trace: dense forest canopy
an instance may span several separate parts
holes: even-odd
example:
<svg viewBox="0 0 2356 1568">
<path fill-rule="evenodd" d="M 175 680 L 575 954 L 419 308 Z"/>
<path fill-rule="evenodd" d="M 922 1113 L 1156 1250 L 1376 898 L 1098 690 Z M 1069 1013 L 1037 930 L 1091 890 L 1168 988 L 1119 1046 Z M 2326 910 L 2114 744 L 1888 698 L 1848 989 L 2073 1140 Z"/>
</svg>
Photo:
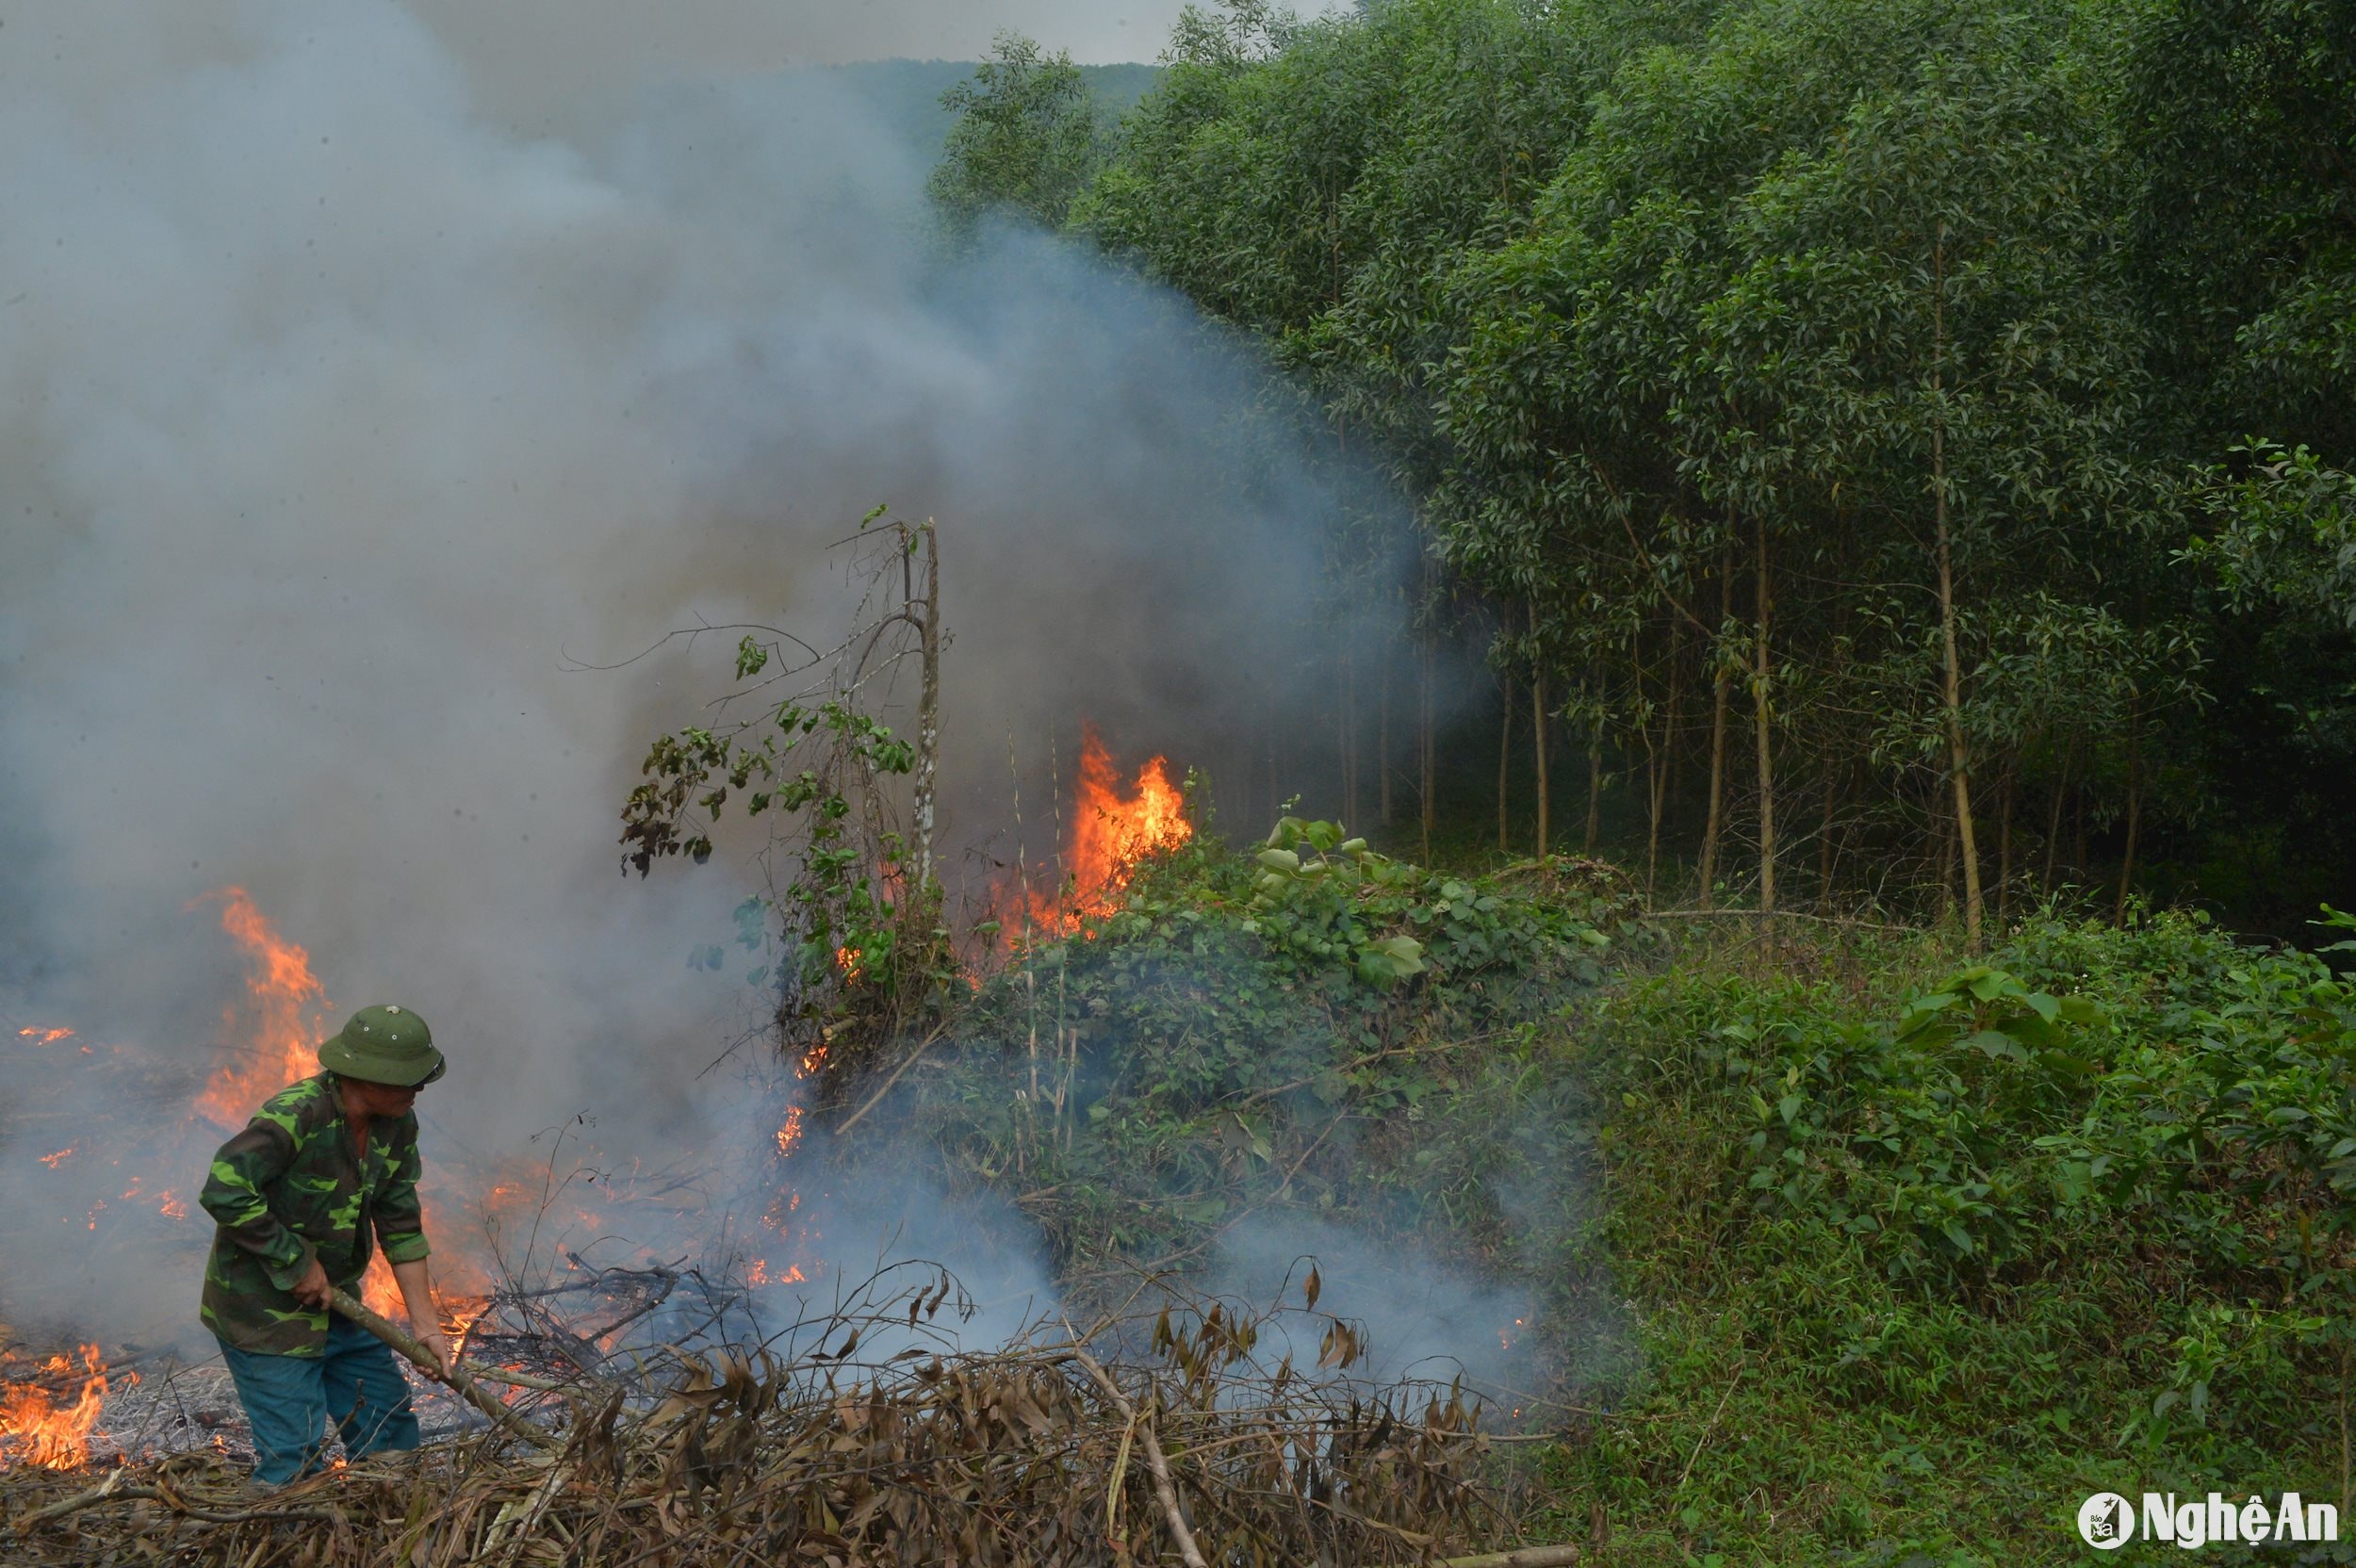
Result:
<svg viewBox="0 0 2356 1568">
<path fill-rule="evenodd" d="M 1100 246 L 1253 336 L 1323 407 L 1335 464 L 1378 464 L 1413 500 L 1411 540 L 1380 513 L 1334 547 L 1328 596 L 1403 590 L 1419 597 L 1428 639 L 1483 648 L 1505 694 L 1497 831 L 1517 846 L 1566 847 L 1558 796 L 1666 877 L 1690 868 L 1700 896 L 1952 909 L 1973 932 L 2058 887 L 2212 900 L 2246 926 L 2293 932 L 2356 866 L 2343 805 L 2356 735 L 2356 0 L 1372 0 L 1354 14 L 1303 21 L 1257 0 L 1188 10 L 1144 100 L 1114 122 L 1069 66 L 1013 38 L 968 86 L 935 190 L 961 223 L 994 209 Z M 1434 745 L 1428 691 L 1432 661 L 1341 649 L 1337 809 L 1365 816 L 1362 777 L 1423 797 L 1481 789 L 1466 724 Z"/>
</svg>

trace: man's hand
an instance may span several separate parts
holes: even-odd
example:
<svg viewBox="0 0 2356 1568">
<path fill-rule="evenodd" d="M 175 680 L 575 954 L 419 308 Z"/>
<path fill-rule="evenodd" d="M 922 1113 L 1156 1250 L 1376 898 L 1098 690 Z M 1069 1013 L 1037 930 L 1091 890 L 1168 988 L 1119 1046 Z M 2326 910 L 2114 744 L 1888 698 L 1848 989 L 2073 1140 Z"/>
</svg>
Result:
<svg viewBox="0 0 2356 1568">
<path fill-rule="evenodd" d="M 307 1271 L 291 1288 L 291 1293 L 299 1303 L 313 1310 L 326 1310 L 330 1305 L 333 1288 L 322 1265 L 315 1255 L 311 1260 Z"/>
<path fill-rule="evenodd" d="M 418 1344 L 435 1359 L 438 1367 L 430 1374 L 439 1380 L 447 1380 L 452 1364 L 452 1355 L 442 1329 L 437 1322 L 413 1315 L 411 1321 L 412 1333 Z"/>
</svg>

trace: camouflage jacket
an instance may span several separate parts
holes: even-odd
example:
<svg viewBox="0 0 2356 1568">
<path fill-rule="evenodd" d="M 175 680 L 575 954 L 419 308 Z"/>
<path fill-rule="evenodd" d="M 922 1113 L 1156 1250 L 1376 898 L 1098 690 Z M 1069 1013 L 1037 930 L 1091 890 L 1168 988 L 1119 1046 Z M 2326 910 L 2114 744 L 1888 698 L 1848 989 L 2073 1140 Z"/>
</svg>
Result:
<svg viewBox="0 0 2356 1568">
<path fill-rule="evenodd" d="M 316 1256 L 335 1284 L 353 1290 L 371 1258 L 371 1233 L 391 1263 L 427 1257 L 417 1186 L 420 1167 L 415 1113 L 372 1121 L 365 1159 L 356 1157 L 333 1073 L 322 1072 L 278 1092 L 216 1154 L 199 1201 L 218 1222 L 202 1297 L 202 1319 L 224 1341 L 241 1350 L 300 1356 L 322 1355 L 329 1315 L 303 1308 L 290 1293 Z"/>
</svg>

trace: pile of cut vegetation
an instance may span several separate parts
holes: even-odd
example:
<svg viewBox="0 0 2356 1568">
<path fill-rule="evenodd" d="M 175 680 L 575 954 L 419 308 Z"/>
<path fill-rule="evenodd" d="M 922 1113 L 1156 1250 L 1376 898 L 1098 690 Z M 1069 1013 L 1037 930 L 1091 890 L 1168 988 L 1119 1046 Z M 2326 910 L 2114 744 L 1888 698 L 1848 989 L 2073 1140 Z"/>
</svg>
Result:
<svg viewBox="0 0 2356 1568">
<path fill-rule="evenodd" d="M 1049 1325 L 988 1352 L 945 1348 L 930 1326 L 959 1296 L 945 1274 L 790 1329 L 768 1345 L 665 1355 L 627 1381 L 582 1374 L 500 1427 L 409 1455 L 378 1456 L 259 1496 L 245 1488 L 243 1467 L 207 1451 L 120 1466 L 105 1476 L 37 1469 L 0 1471 L 0 1552 L 25 1568 L 139 1560 L 260 1568 L 319 1563 L 405 1568 L 470 1563 L 622 1563 L 659 1568 L 732 1561 L 866 1564 L 1186 1561 L 1247 1564 L 1427 1562 L 1500 1527 L 1496 1499 L 1479 1481 L 1487 1445 L 1464 1401 L 1447 1386 L 1367 1385 L 1341 1367 L 1316 1379 L 1263 1365 L 1253 1349 L 1270 1326 L 1317 1322 L 1314 1296 L 1266 1315 L 1237 1314 L 1219 1302 L 1161 1311 L 1136 1335 L 1116 1322 Z M 1151 1342 L 1150 1352 L 1107 1365 L 1090 1348 L 1105 1337 Z"/>
</svg>

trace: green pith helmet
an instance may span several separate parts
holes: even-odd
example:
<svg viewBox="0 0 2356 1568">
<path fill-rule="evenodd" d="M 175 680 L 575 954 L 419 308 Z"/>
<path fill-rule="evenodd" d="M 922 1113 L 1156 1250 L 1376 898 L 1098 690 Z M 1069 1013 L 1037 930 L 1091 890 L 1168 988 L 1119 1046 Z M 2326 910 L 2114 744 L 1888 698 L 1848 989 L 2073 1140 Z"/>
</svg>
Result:
<svg viewBox="0 0 2356 1568">
<path fill-rule="evenodd" d="M 363 1007 L 349 1020 L 340 1033 L 321 1043 L 318 1054 L 322 1067 L 348 1078 L 408 1087 L 421 1086 L 441 1078 L 447 1067 L 442 1054 L 433 1046 L 431 1032 L 421 1016 L 395 1004 Z"/>
</svg>

